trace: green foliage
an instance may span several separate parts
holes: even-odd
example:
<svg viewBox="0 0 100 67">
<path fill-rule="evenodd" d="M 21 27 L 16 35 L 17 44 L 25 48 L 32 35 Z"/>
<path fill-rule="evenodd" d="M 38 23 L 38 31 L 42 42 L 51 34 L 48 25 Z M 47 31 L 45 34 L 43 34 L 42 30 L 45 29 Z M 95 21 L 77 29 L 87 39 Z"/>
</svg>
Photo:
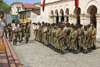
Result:
<svg viewBox="0 0 100 67">
<path fill-rule="evenodd" d="M 0 4 L 0 10 L 3 11 L 5 12 L 3 13 L 10 13 L 10 7 L 12 7 L 8 5 L 3 1 L 1 1 Z"/>
</svg>

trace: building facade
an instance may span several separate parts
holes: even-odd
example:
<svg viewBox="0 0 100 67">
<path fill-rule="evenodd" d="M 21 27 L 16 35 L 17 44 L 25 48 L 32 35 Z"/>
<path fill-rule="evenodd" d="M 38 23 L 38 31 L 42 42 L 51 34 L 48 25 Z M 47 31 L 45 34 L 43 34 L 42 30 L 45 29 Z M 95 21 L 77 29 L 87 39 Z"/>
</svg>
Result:
<svg viewBox="0 0 100 67">
<path fill-rule="evenodd" d="M 18 17 L 20 21 L 20 23 L 24 23 L 28 22 L 29 23 L 31 19 L 32 24 L 34 21 L 35 23 L 40 21 L 40 11 L 36 10 L 37 11 L 33 10 L 28 10 L 26 11 L 22 11 L 18 12 Z"/>
<path fill-rule="evenodd" d="M 42 21 L 52 23 L 56 23 L 64 21 L 66 21 L 70 23 L 75 23 L 73 24 L 79 23 L 85 25 L 89 24 L 92 20 L 94 25 L 95 23 L 97 30 L 97 38 L 100 38 L 100 25 L 99 27 L 100 23 L 100 6 L 99 8 L 100 4 L 100 0 L 79 0 L 79 8 L 75 8 L 75 0 L 45 0 L 45 8 L 43 12 L 42 10 L 42 6 L 41 9 L 41 23 Z M 43 1 L 44 0 L 41 0 L 41 4 Z"/>
</svg>

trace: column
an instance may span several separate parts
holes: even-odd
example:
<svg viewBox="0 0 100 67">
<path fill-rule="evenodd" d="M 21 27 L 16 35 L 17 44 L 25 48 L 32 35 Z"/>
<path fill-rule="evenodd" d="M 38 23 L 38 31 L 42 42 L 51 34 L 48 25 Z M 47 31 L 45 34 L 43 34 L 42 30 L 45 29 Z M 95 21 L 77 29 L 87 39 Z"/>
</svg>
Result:
<svg viewBox="0 0 100 67">
<path fill-rule="evenodd" d="M 68 15 L 69 19 L 69 23 L 72 23 L 72 14 Z"/>
<path fill-rule="evenodd" d="M 59 22 L 61 22 L 61 14 L 59 17 Z"/>
<path fill-rule="evenodd" d="M 80 24 L 85 25 L 85 14 L 81 14 L 80 17 Z"/>
<path fill-rule="evenodd" d="M 64 22 L 68 21 L 67 20 L 67 15 L 65 15 L 64 18 Z"/>
<path fill-rule="evenodd" d="M 97 26 L 97 37 L 96 35 L 97 39 L 98 40 L 100 41 L 100 14 L 96 14 Z"/>
<path fill-rule="evenodd" d="M 89 14 L 85 14 L 85 25 L 86 25 L 90 24 L 90 15 Z"/>
<path fill-rule="evenodd" d="M 56 17 L 58 16 L 54 16 L 54 22 L 52 23 L 56 23 Z"/>
<path fill-rule="evenodd" d="M 72 23 L 76 24 L 77 22 L 77 15 L 72 15 L 73 19 L 72 17 Z"/>
<path fill-rule="evenodd" d="M 53 23 L 54 21 L 54 16 L 50 16 L 50 22 L 48 23 Z"/>
</svg>

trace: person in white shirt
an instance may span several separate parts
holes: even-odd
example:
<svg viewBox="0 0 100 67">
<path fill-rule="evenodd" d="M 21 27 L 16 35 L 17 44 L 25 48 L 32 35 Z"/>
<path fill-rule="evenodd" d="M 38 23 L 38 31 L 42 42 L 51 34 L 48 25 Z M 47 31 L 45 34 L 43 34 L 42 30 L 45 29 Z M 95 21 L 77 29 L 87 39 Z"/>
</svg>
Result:
<svg viewBox="0 0 100 67">
<path fill-rule="evenodd" d="M 5 19 L 3 19 L 2 24 L 3 28 L 3 32 L 2 35 L 4 36 L 5 33 L 6 37 L 7 39 L 7 31 L 6 26 L 7 28 L 7 22 L 6 24 Z"/>
<path fill-rule="evenodd" d="M 36 33 L 37 31 L 37 36 L 36 36 L 38 41 L 40 41 L 39 38 L 39 32 L 38 34 L 39 28 L 39 22 L 37 26 L 37 30 Z"/>
<path fill-rule="evenodd" d="M 4 13 L 2 11 L 0 11 L 0 37 L 2 37 L 2 32 L 3 32 L 2 19 L 4 17 Z M 0 38 L 1 39 L 1 38 Z M 1 41 L 1 40 L 0 41 Z"/>
<path fill-rule="evenodd" d="M 13 43 L 16 47 L 17 43 L 18 31 L 17 23 L 15 23 L 15 26 L 13 28 L 13 32 L 14 36 Z"/>
<path fill-rule="evenodd" d="M 48 25 L 44 24 L 44 32 L 43 33 L 44 37 L 43 41 L 44 39 L 44 44 L 47 45 L 46 33 L 47 31 L 47 26 Z"/>
<path fill-rule="evenodd" d="M 65 23 L 64 25 L 64 30 L 63 28 L 64 32 L 67 28 Z"/>
<path fill-rule="evenodd" d="M 36 32 L 37 28 L 37 24 L 35 22 L 34 25 L 33 32 L 35 36 L 35 40 L 37 40 L 36 34 L 37 36 Z"/>
</svg>

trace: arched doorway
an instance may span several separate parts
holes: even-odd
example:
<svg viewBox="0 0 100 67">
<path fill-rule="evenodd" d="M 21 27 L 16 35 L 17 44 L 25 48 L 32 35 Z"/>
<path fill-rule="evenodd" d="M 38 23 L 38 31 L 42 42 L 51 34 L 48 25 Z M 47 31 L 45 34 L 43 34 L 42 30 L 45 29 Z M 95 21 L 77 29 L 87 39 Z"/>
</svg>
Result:
<svg viewBox="0 0 100 67">
<path fill-rule="evenodd" d="M 67 8 L 65 12 L 65 13 L 67 16 L 65 20 L 67 20 L 67 22 L 69 22 L 69 18 L 68 17 L 69 13 L 69 9 Z"/>
<path fill-rule="evenodd" d="M 59 19 L 58 14 L 58 10 L 55 11 L 56 17 L 56 23 L 58 23 Z"/>
<path fill-rule="evenodd" d="M 64 21 L 64 12 L 61 8 L 60 12 L 61 16 L 61 22 Z"/>
<path fill-rule="evenodd" d="M 54 18 L 53 20 L 54 17 L 54 13 L 53 10 L 51 10 L 50 17 L 50 22 L 53 23 L 54 22 Z"/>
<path fill-rule="evenodd" d="M 87 12 L 90 16 L 90 22 L 92 22 L 96 27 L 97 25 L 96 17 L 97 11 L 97 7 L 93 5 L 92 5 L 88 8 Z"/>
<path fill-rule="evenodd" d="M 76 18 L 76 23 L 80 24 L 80 19 L 81 9 L 79 8 L 75 8 L 74 13 L 77 17 Z"/>
</svg>

